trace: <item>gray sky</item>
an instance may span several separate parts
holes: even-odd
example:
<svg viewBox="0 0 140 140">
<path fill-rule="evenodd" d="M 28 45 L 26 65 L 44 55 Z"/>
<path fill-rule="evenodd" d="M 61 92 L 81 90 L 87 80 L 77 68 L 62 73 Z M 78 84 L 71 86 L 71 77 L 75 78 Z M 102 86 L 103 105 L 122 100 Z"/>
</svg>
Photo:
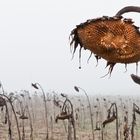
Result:
<svg viewBox="0 0 140 140">
<path fill-rule="evenodd" d="M 73 87 L 76 85 L 82 87 L 90 93 L 97 93 L 126 94 L 135 93 L 140 94 L 140 86 L 133 83 L 130 77 L 130 73 L 135 73 L 135 64 L 128 65 L 128 71 L 124 74 L 125 68 L 121 63 L 116 65 L 110 79 L 107 77 L 103 78 L 99 78 L 107 73 L 108 69 L 105 69 L 106 62 L 100 59 L 98 67 L 96 67 L 96 61 L 94 57 L 91 58 L 89 64 L 86 62 L 90 53 L 89 51 L 83 51 L 82 56 L 82 69 L 78 70 L 78 53 L 76 53 L 74 59 L 71 61 L 72 54 L 70 53 L 69 36 L 70 32 L 76 25 L 86 21 L 87 20 L 105 15 L 110 16 L 114 16 L 118 10 L 125 6 L 131 5 L 136 6 L 140 5 L 140 0 L 131 1 L 133 0 L 116 0 L 118 1 L 109 0 L 105 1 L 101 0 L 82 0 L 68 0 L 70 1 L 62 0 L 26 0 L 22 1 L 16 0 L 7 0 L 3 1 L 0 1 L 0 48 L 1 52 L 0 57 L 0 78 L 6 90 L 11 91 L 23 89 L 31 89 L 30 82 L 39 82 L 43 86 L 46 91 L 53 90 L 60 92 L 65 92 L 69 93 L 74 92 Z M 140 27 L 140 14 L 134 13 L 124 14 L 125 17 L 132 17 L 136 25 Z M 140 69 L 138 74 L 140 75 Z"/>
</svg>

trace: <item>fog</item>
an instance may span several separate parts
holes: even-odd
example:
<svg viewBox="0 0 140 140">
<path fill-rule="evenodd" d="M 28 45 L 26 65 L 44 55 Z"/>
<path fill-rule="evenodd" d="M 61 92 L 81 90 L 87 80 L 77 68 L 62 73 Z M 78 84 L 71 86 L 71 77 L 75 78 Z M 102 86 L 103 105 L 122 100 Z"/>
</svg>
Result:
<svg viewBox="0 0 140 140">
<path fill-rule="evenodd" d="M 72 56 L 70 50 L 69 37 L 71 30 L 81 23 L 87 20 L 105 15 L 109 16 L 113 16 L 122 8 L 129 5 L 138 6 L 140 3 L 138 0 L 132 1 L 128 0 L 122 1 L 121 0 L 115 1 L 110 0 L 106 1 L 100 0 L 96 1 L 92 0 L 85 1 L 77 0 L 64 1 L 64 0 L 57 1 L 53 0 L 48 1 L 44 0 L 27 0 L 21 1 L 15 0 L 10 1 L 0 1 L 0 48 L 1 52 L 0 59 L 0 79 L 5 89 L 9 92 L 22 89 L 32 90 L 31 82 L 39 82 L 46 91 L 50 91 L 54 90 L 60 92 L 73 93 L 75 85 L 83 88 L 91 94 L 139 94 L 140 92 L 140 86 L 133 83 L 130 77 L 131 73 L 136 73 L 136 68 L 135 64 L 128 65 L 127 72 L 125 72 L 125 66 L 121 64 L 117 64 L 114 68 L 111 78 L 100 78 L 107 73 L 108 69 L 105 69 L 106 63 L 103 59 L 100 60 L 98 65 L 96 68 L 96 60 L 93 56 L 88 63 L 86 62 L 91 52 L 87 51 L 82 51 L 82 69 L 78 69 L 79 65 L 78 54 L 78 50 L 76 53 L 73 60 L 71 60 Z M 129 13 L 124 15 L 126 17 L 132 18 L 136 25 L 139 26 L 140 22 L 139 18 L 140 14 L 134 13 Z M 138 73 L 140 75 L 140 69 Z"/>
</svg>

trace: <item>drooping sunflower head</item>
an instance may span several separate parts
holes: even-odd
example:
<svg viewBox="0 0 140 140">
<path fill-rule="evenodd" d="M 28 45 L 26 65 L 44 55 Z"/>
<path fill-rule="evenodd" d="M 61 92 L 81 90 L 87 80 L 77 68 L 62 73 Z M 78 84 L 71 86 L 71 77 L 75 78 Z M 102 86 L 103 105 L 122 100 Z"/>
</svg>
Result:
<svg viewBox="0 0 140 140">
<path fill-rule="evenodd" d="M 73 45 L 73 56 L 78 46 L 80 47 L 79 52 L 79 59 L 81 59 L 81 52 L 82 48 L 87 49 L 92 53 L 95 54 L 96 59 L 102 58 L 106 60 L 107 62 L 107 66 L 110 66 L 109 71 L 108 73 L 112 74 L 111 73 L 115 64 L 118 63 L 122 63 L 126 65 L 130 63 L 137 63 L 140 59 L 140 35 L 139 28 L 134 25 L 131 19 L 126 19 L 122 17 L 115 16 L 113 17 L 109 17 L 103 16 L 103 17 L 90 20 L 87 20 L 86 22 L 76 26 L 76 27 L 71 33 L 71 37 L 72 39 L 70 44 Z"/>
</svg>

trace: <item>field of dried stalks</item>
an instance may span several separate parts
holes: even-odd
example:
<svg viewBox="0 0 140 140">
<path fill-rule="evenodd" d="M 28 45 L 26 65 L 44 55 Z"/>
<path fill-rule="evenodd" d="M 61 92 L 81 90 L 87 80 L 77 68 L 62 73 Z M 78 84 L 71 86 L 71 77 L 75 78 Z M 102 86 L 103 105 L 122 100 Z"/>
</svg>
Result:
<svg viewBox="0 0 140 140">
<path fill-rule="evenodd" d="M 140 102 L 139 98 L 135 97 L 123 96 L 90 96 L 86 93 L 85 95 L 80 93 L 71 95 L 61 94 L 53 92 L 49 93 L 45 93 L 42 89 L 41 91 L 37 86 L 34 93 L 29 93 L 28 91 L 24 90 L 14 93 L 4 93 L 0 94 L 0 140 L 63 140 L 109 140 L 107 139 L 116 140 L 136 140 L 140 139 Z M 78 88 L 74 89 L 79 92 Z"/>
</svg>

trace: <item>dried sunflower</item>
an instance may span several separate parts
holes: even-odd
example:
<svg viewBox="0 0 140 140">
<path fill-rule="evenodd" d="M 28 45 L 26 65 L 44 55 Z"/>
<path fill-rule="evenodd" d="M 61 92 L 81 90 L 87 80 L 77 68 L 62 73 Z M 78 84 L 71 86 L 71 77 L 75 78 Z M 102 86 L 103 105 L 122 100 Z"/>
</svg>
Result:
<svg viewBox="0 0 140 140">
<path fill-rule="evenodd" d="M 131 6 L 125 7 L 122 9 L 113 17 L 104 16 L 99 18 L 88 20 L 86 22 L 82 23 L 79 25 L 77 25 L 75 29 L 73 29 L 70 35 L 72 39 L 70 44 L 74 47 L 73 52 L 73 56 L 78 46 L 80 46 L 79 53 L 79 60 L 81 60 L 81 52 L 82 48 L 87 49 L 91 51 L 91 54 L 95 54 L 95 56 L 97 60 L 101 58 L 105 59 L 107 61 L 107 65 L 105 66 L 109 66 L 109 70 L 107 74 L 111 74 L 113 68 L 116 63 L 121 63 L 125 64 L 126 67 L 128 65 L 126 64 L 134 63 L 138 64 L 140 60 L 140 36 L 139 27 L 135 26 L 133 23 L 132 19 L 129 19 L 122 17 L 122 13 L 123 14 L 127 12 L 140 12 L 140 7 Z"/>
</svg>

